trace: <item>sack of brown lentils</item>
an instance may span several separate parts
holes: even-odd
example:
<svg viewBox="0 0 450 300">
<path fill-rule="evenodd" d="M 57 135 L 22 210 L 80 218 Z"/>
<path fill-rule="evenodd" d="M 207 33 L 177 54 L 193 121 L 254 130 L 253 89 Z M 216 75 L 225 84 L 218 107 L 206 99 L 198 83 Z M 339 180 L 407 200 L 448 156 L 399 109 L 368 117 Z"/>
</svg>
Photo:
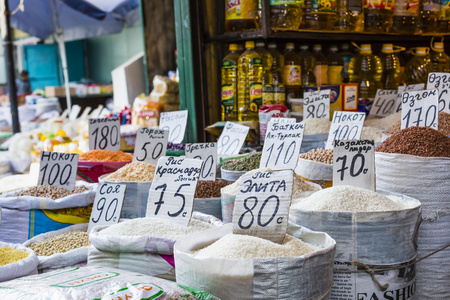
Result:
<svg viewBox="0 0 450 300">
<path fill-rule="evenodd" d="M 81 181 L 77 181 L 74 190 L 70 192 L 62 188 L 51 186 L 37 186 L 22 190 L 3 194 L 0 197 L 0 204 L 2 215 L 2 223 L 0 227 L 0 240 L 5 242 L 22 243 L 39 234 L 60 229 L 74 224 L 87 223 L 91 212 L 96 192 L 97 184 L 92 184 Z"/>
<path fill-rule="evenodd" d="M 175 280 L 175 267 L 173 255 L 173 248 L 176 241 L 193 233 L 203 231 L 223 224 L 219 219 L 202 213 L 194 212 L 188 227 L 183 227 L 175 223 L 160 219 L 142 218 L 138 218 L 127 220 L 111 226 L 95 226 L 90 233 L 90 238 L 93 248 L 89 250 L 88 259 L 88 266 L 95 266 L 112 267 L 140 273 L 170 280 Z"/>
<path fill-rule="evenodd" d="M 449 230 L 450 226 L 450 138 L 430 128 L 420 127 L 411 127 L 395 133 L 378 147 L 375 154 L 376 173 L 376 184 L 378 188 L 403 194 L 417 199 L 423 204 L 422 217 L 418 239 L 418 258 L 422 257 L 449 244 L 450 240 Z M 416 280 L 417 284 L 416 297 L 421 300 L 450 299 L 450 290 L 447 283 L 450 282 L 450 247 L 416 264 Z"/>
<path fill-rule="evenodd" d="M 75 266 L 82 264 L 87 264 L 87 257 L 90 244 L 89 239 L 89 234 L 87 233 L 88 223 L 87 223 L 68 226 L 62 229 L 45 233 L 38 235 L 23 243 L 24 246 L 34 250 L 38 256 L 39 262 L 38 269 L 39 273 L 43 273 L 63 268 Z"/>
<path fill-rule="evenodd" d="M 33 274 L 37 274 L 37 266 L 39 262 L 37 257 L 33 250 L 27 248 L 19 244 L 7 243 L 0 241 L 0 282 L 9 280 Z"/>
</svg>

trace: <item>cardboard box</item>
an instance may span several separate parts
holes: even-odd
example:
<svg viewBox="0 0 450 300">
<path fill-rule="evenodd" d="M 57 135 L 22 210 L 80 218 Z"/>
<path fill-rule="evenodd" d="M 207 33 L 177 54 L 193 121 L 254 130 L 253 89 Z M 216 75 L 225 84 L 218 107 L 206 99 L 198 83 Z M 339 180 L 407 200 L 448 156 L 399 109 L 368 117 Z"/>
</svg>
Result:
<svg viewBox="0 0 450 300">
<path fill-rule="evenodd" d="M 305 91 L 314 91 L 327 89 L 331 89 L 330 108 L 330 121 L 335 111 L 358 111 L 358 84 L 354 83 L 347 83 L 349 84 L 333 85 L 325 85 L 313 87 L 305 87 Z"/>
<path fill-rule="evenodd" d="M 66 95 L 65 91 L 65 87 L 58 87 L 52 86 L 48 86 L 46 87 L 45 88 L 45 97 L 65 97 Z M 70 87 L 70 94 L 71 96 L 75 96 L 75 89 L 72 87 Z"/>
</svg>

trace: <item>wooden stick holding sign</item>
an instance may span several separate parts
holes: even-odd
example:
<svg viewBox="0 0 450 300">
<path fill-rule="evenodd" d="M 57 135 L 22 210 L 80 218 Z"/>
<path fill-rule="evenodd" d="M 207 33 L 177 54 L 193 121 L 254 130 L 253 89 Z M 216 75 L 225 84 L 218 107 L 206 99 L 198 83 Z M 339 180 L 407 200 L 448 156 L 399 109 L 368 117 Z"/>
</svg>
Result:
<svg viewBox="0 0 450 300">
<path fill-rule="evenodd" d="M 89 221 L 88 230 L 88 234 L 94 226 L 101 225 L 110 225 L 115 224 L 119 222 L 120 216 L 122 210 L 123 202 L 126 190 L 126 184 L 120 184 L 104 183 L 99 185 L 96 194 L 92 210 Z"/>
<path fill-rule="evenodd" d="M 102 150 L 107 150 L 111 151 L 116 152 L 120 150 L 120 121 L 119 117 L 114 117 L 112 118 L 101 118 L 89 119 L 89 150 L 95 150 L 99 149 Z"/>
<path fill-rule="evenodd" d="M 428 90 L 413 92 L 403 92 L 402 97 L 401 130 L 409 127 L 416 126 L 429 127 L 438 130 L 438 89 L 431 89 L 433 90 Z"/>
<path fill-rule="evenodd" d="M 188 117 L 188 113 L 187 109 L 182 111 L 164 112 L 160 114 L 159 127 L 161 129 L 169 131 L 169 137 L 168 141 L 172 143 L 178 143 L 176 144 L 182 143 L 185 134 L 187 121 Z"/>
<path fill-rule="evenodd" d="M 218 154 L 233 155 L 238 154 L 241 148 L 244 143 L 246 138 L 249 131 L 249 127 L 235 123 L 227 121 L 217 143 L 218 145 Z"/>
<path fill-rule="evenodd" d="M 303 123 L 286 124 L 275 123 L 271 123 L 271 126 L 267 132 L 260 163 L 260 168 L 270 168 L 276 170 L 288 169 L 293 170 L 296 168 L 298 160 L 303 137 L 304 125 Z"/>
<path fill-rule="evenodd" d="M 154 179 L 150 188 L 146 214 L 146 218 L 156 218 L 165 219 L 187 227 L 190 220 L 192 212 L 194 195 L 199 176 L 203 162 L 201 160 L 178 157 L 161 157 L 158 161 L 155 172 Z"/>
<path fill-rule="evenodd" d="M 438 73 L 432 72 L 434 73 L 429 73 L 428 78 L 427 85 L 427 89 L 431 89 L 435 88 L 439 90 L 438 108 L 439 112 L 450 113 L 450 73 Z"/>
<path fill-rule="evenodd" d="M 133 161 L 141 161 L 146 162 L 152 165 L 156 165 L 158 159 L 166 154 L 168 138 L 169 134 L 168 130 L 164 130 L 155 128 L 151 128 L 141 127 L 137 134 L 135 146 L 134 150 Z"/>
<path fill-rule="evenodd" d="M 233 233 L 250 235 L 264 238 L 277 243 L 282 243 L 285 237 L 287 227 L 288 215 L 291 202 L 293 182 L 293 171 L 288 170 L 282 171 L 258 172 L 242 175 L 241 181 L 235 203 L 232 220 L 233 226 Z"/>
<path fill-rule="evenodd" d="M 330 107 L 331 89 L 324 89 L 326 90 L 308 91 L 304 91 L 304 99 L 303 104 L 304 108 L 303 110 L 305 119 L 313 118 L 317 118 L 322 119 L 320 118 L 329 119 L 330 117 Z"/>
<path fill-rule="evenodd" d="M 333 186 L 344 185 L 348 185 L 358 187 L 375 191 L 375 157 L 374 150 L 375 148 L 373 140 L 335 140 L 333 143 L 334 147 L 333 154 Z"/>
<path fill-rule="evenodd" d="M 203 161 L 203 166 L 198 180 L 210 180 L 214 181 L 216 178 L 217 153 L 217 143 L 196 143 L 194 144 L 186 144 L 185 154 L 187 158 L 199 159 Z"/>
<path fill-rule="evenodd" d="M 327 140 L 326 149 L 333 149 L 333 140 L 355 140 L 360 138 L 365 118 L 365 113 L 359 112 L 351 112 L 335 111 Z"/>
<path fill-rule="evenodd" d="M 42 151 L 40 155 L 40 161 L 38 181 L 38 185 L 50 185 L 64 188 L 70 191 L 74 188 L 76 179 L 79 155 L 72 153 L 63 153 L 46 151 Z"/>
</svg>

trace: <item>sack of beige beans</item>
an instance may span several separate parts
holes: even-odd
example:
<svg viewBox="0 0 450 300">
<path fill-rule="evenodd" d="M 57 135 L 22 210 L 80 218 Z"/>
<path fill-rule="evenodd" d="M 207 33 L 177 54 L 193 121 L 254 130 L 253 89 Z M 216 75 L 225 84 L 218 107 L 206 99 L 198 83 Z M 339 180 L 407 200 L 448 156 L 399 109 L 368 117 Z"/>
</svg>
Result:
<svg viewBox="0 0 450 300">
<path fill-rule="evenodd" d="M 193 235 L 176 243 L 174 251 L 177 283 L 193 287 L 215 295 L 223 300 L 240 299 L 276 299 L 317 300 L 328 299 L 332 283 L 333 262 L 334 258 L 336 243 L 328 234 L 321 232 L 316 232 L 294 225 L 290 226 L 284 241 L 281 245 L 264 239 L 251 236 L 232 234 L 232 224 L 227 224 L 223 226 Z"/>
<path fill-rule="evenodd" d="M 410 197 L 388 192 L 380 191 L 375 192 L 359 188 L 347 186 L 336 186 L 319 191 L 291 206 L 289 217 L 290 222 L 306 227 L 312 230 L 327 232 L 337 243 L 334 265 L 335 270 L 333 287 L 331 291 L 331 300 L 376 299 L 413 299 L 416 289 L 414 264 L 407 267 L 401 267 L 413 262 L 416 257 L 416 244 L 421 212 L 421 205 L 419 201 Z M 366 266 L 375 271 L 375 278 L 380 284 L 373 280 L 370 275 L 364 272 Z M 360 273 L 338 273 L 359 270 Z M 382 269 L 395 268 L 391 270 Z"/>
<path fill-rule="evenodd" d="M 2 217 L 0 229 L 0 240 L 2 241 L 22 244 L 29 239 L 39 234 L 60 229 L 75 224 L 85 223 L 89 222 L 89 218 L 96 193 L 97 184 L 93 184 L 82 181 L 77 181 L 73 194 L 68 194 L 69 192 L 65 189 L 52 186 L 36 186 L 26 189 L 7 193 L 0 195 L 1 218 Z"/>
<path fill-rule="evenodd" d="M 198 212 L 194 212 L 188 227 L 183 227 L 175 223 L 161 219 L 141 218 L 130 219 L 111 226 L 95 226 L 90 233 L 90 240 L 93 246 L 88 253 L 88 266 L 96 266 L 111 267 L 136 272 L 161 278 L 175 281 L 175 267 L 173 255 L 173 248 L 176 241 L 193 233 L 201 231 L 222 225 L 221 221 L 215 217 L 204 214 Z"/>
<path fill-rule="evenodd" d="M 45 233 L 38 235 L 23 243 L 24 246 L 34 250 L 38 256 L 39 262 L 38 269 L 39 273 L 44 273 L 64 268 L 86 265 L 87 261 L 88 252 L 90 244 L 89 239 L 89 234 L 87 233 L 88 223 L 87 223 L 68 226 L 62 229 Z"/>
<path fill-rule="evenodd" d="M 38 259 L 36 255 L 33 250 L 27 248 L 20 244 L 8 243 L 0 241 L 0 254 L 1 258 L 0 263 L 0 282 L 5 281 L 11 280 L 17 278 L 34 274 L 37 274 Z"/>
<path fill-rule="evenodd" d="M 333 149 L 327 149 L 317 148 L 311 150 L 306 153 L 300 154 L 297 165 L 294 171 L 298 175 L 303 179 L 320 185 L 323 188 L 332 187 L 333 167 Z"/>
<path fill-rule="evenodd" d="M 223 223 L 231 223 L 235 200 L 241 183 L 241 176 L 237 181 L 221 189 L 222 216 Z M 294 176 L 293 184 L 292 199 L 292 204 L 296 203 L 299 198 L 306 197 L 315 192 L 321 189 L 320 185 L 310 182 L 304 180 L 297 176 Z M 258 169 L 252 170 L 244 174 L 250 173 L 270 171 L 272 170 L 268 168 L 260 168 Z"/>
<path fill-rule="evenodd" d="M 422 211 L 422 222 L 420 226 L 418 241 L 418 257 L 420 258 L 432 252 L 450 244 L 450 157 L 424 157 L 404 154 L 376 152 L 375 157 L 376 171 L 376 184 L 379 188 L 407 195 L 420 200 L 423 206 Z M 448 286 L 450 281 L 450 247 L 443 250 L 416 264 L 417 300 L 450 299 L 450 290 Z"/>
</svg>

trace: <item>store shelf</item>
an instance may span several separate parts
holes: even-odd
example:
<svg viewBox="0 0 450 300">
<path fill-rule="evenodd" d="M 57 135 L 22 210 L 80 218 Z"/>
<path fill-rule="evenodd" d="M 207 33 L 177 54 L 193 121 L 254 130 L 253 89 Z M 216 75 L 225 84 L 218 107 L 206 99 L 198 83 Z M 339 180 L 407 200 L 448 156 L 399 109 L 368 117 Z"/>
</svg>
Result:
<svg viewBox="0 0 450 300">
<path fill-rule="evenodd" d="M 270 31 L 270 32 L 266 39 L 304 40 L 317 41 L 344 41 L 367 42 L 418 42 L 429 41 L 434 36 L 440 37 L 450 35 L 440 33 L 419 35 L 421 34 L 413 35 L 395 34 L 343 32 L 335 31 L 313 31 L 303 30 L 301 31 Z M 251 30 L 233 33 L 225 33 L 220 35 L 205 37 L 204 42 L 235 42 L 240 41 L 260 39 L 264 38 L 263 32 L 260 28 L 259 29 Z"/>
</svg>

